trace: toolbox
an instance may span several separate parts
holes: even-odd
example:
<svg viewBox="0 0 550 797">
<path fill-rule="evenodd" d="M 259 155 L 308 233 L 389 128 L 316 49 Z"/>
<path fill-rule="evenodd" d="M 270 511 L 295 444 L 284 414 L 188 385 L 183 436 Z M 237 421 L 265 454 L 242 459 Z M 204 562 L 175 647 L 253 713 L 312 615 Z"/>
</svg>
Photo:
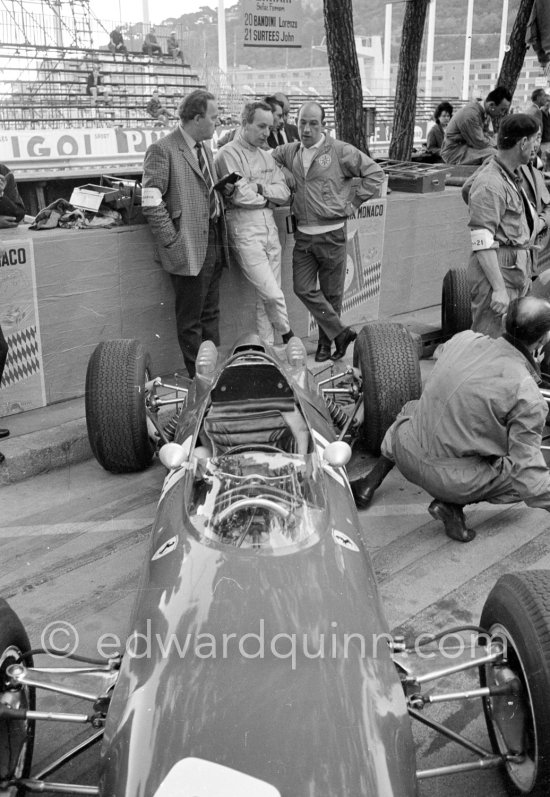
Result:
<svg viewBox="0 0 550 797">
<path fill-rule="evenodd" d="M 430 193 L 443 191 L 445 187 L 445 178 L 448 168 L 447 164 L 420 164 L 412 162 L 401 162 L 390 160 L 383 160 L 378 162 L 388 177 L 388 187 L 393 191 L 399 191 L 413 193 Z"/>
<path fill-rule="evenodd" d="M 125 199 L 123 192 L 117 188 L 110 187 L 91 184 L 87 184 L 79 187 L 75 187 L 71 195 L 70 203 L 80 209 L 94 212 L 98 212 L 102 203 L 109 206 L 112 210 L 121 207 L 121 201 Z"/>
</svg>

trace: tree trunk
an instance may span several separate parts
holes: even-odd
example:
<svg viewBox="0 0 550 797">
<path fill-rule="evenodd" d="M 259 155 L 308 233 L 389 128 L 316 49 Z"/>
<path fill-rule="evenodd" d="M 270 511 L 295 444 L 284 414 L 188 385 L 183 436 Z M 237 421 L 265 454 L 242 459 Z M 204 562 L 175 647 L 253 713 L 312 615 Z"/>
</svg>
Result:
<svg viewBox="0 0 550 797">
<path fill-rule="evenodd" d="M 428 5 L 430 0 L 407 0 L 406 5 L 402 31 L 395 101 L 393 128 L 389 151 L 389 158 L 400 161 L 410 160 L 413 146 L 419 63 L 425 22 Z"/>
<path fill-rule="evenodd" d="M 505 54 L 497 82 L 497 86 L 503 86 L 514 94 L 519 76 L 523 65 L 526 52 L 528 47 L 525 41 L 528 22 L 534 4 L 534 0 L 521 0 L 513 27 L 509 38 L 510 49 Z"/>
<path fill-rule="evenodd" d="M 368 153 L 368 145 L 362 110 L 363 102 L 363 94 L 354 36 L 352 0 L 323 0 L 324 18 L 328 59 L 332 86 L 337 138 L 352 144 L 364 152 Z"/>
</svg>

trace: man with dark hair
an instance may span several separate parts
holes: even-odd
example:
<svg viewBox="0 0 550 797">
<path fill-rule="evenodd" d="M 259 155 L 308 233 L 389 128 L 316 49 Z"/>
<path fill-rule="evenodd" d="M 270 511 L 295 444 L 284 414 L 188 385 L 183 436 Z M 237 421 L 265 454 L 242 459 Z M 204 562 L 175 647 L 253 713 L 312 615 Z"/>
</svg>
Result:
<svg viewBox="0 0 550 797">
<path fill-rule="evenodd" d="M 162 56 L 162 49 L 159 43 L 155 32 L 155 28 L 153 26 L 145 36 L 144 41 L 142 47 L 142 52 L 147 55 L 152 56 Z"/>
<path fill-rule="evenodd" d="M 274 92 L 272 96 L 282 105 L 283 111 L 283 125 L 280 131 L 285 143 L 290 143 L 300 140 L 299 132 L 297 126 L 288 121 L 290 112 L 290 103 L 287 96 L 281 92 Z"/>
<path fill-rule="evenodd" d="M 120 53 L 127 55 L 128 51 L 124 43 L 122 32 L 122 28 L 119 24 L 111 32 L 109 41 L 108 48 L 113 54 Z"/>
<path fill-rule="evenodd" d="M 502 121 L 498 135 L 498 153 L 474 177 L 468 199 L 472 251 L 467 272 L 472 308 L 472 330 L 496 337 L 501 333 L 502 319 L 510 300 L 525 295 L 531 287 L 532 262 L 531 249 L 537 237 L 547 228 L 547 217 L 543 214 L 539 215 L 530 203 L 523 186 L 521 168 L 530 162 L 537 139 L 538 127 L 534 118 L 526 114 L 513 114 Z"/>
<path fill-rule="evenodd" d="M 550 302 L 532 297 L 524 297 L 510 302 L 506 319 L 506 331 L 502 337 L 493 339 L 469 330 L 456 335 L 444 345 L 419 400 L 407 403 L 384 437 L 381 458 L 368 476 L 353 483 L 352 488 L 359 507 L 367 506 L 384 477 L 395 464 L 407 479 L 423 488 L 435 499 L 429 506 L 430 515 L 443 522 L 447 536 L 461 542 L 470 542 L 476 533 L 466 527 L 463 505 L 483 501 L 506 504 L 522 500 L 529 506 L 550 510 L 550 475 L 541 451 L 541 439 L 548 411 L 547 405 L 539 390 L 540 372 L 534 354 L 550 340 Z"/>
<path fill-rule="evenodd" d="M 222 265 L 222 247 L 224 232 L 221 199 L 213 188 L 218 179 L 210 148 L 202 143 L 212 138 L 216 125 L 218 110 L 214 95 L 199 88 L 186 96 L 178 107 L 179 125 L 165 137 L 154 142 L 146 152 L 144 164 L 142 207 L 156 243 L 161 264 L 170 274 L 176 297 L 175 308 L 178 339 L 189 376 L 194 377 L 197 352 L 202 340 L 211 340 L 219 346 L 219 287 Z"/>
<path fill-rule="evenodd" d="M 172 112 L 164 106 L 160 98 L 158 89 L 154 88 L 152 92 L 152 95 L 146 106 L 146 110 L 153 119 L 161 126 L 168 124 L 169 120 L 176 118 Z"/>
<path fill-rule="evenodd" d="M 496 153 L 494 135 L 490 126 L 491 120 L 496 120 L 508 113 L 512 98 L 511 93 L 503 87 L 499 86 L 488 94 L 484 102 L 478 101 L 471 102 L 454 114 L 446 129 L 443 143 L 441 149 L 441 156 L 446 163 L 470 165 L 479 165 L 488 157 Z"/>
<path fill-rule="evenodd" d="M 266 143 L 269 148 L 272 149 L 287 142 L 283 134 L 284 122 L 283 104 L 273 95 L 267 95 L 263 101 L 270 107 L 273 114 L 273 123 Z"/>
<path fill-rule="evenodd" d="M 225 145 L 216 155 L 216 166 L 221 177 L 235 172 L 241 176 L 230 193 L 226 193 L 228 231 L 233 253 L 242 271 L 255 288 L 257 293 L 256 314 L 257 333 L 266 344 L 274 344 L 274 330 L 280 334 L 285 344 L 292 337 L 284 295 L 281 288 L 281 247 L 272 207 L 288 203 L 290 192 L 281 167 L 276 164 L 270 151 L 264 147 L 273 124 L 273 114 L 269 104 L 262 102 L 253 102 L 245 105 L 242 116 L 242 123 L 233 140 Z"/>
<path fill-rule="evenodd" d="M 325 136 L 324 127 L 325 111 L 318 102 L 306 102 L 299 110 L 298 125 L 301 141 L 278 147 L 273 153 L 276 162 L 283 166 L 294 190 L 291 209 L 296 221 L 295 242 L 293 253 L 293 283 L 295 292 L 315 319 L 319 328 L 319 340 L 315 358 L 317 362 L 342 359 L 349 345 L 356 339 L 356 333 L 340 321 L 347 258 L 346 219 L 366 200 L 377 194 L 384 181 L 384 172 L 371 158 L 350 144 Z M 336 345 L 331 355 L 332 340 Z"/>
<path fill-rule="evenodd" d="M 531 105 L 526 109 L 526 113 L 533 116 L 542 132 L 543 121 L 542 110 L 550 101 L 550 97 L 546 92 L 544 88 L 536 88 L 531 95 Z"/>
</svg>

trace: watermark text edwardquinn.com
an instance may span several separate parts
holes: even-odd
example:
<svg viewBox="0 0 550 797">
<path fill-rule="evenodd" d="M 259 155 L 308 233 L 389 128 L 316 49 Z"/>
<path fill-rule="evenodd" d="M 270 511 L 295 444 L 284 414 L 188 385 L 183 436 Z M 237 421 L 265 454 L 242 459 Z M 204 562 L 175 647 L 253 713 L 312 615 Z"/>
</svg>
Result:
<svg viewBox="0 0 550 797">
<path fill-rule="evenodd" d="M 182 659 L 193 657 L 202 660 L 241 657 L 244 661 L 270 658 L 288 661 L 294 671 L 302 661 L 325 659 L 342 660 L 350 658 L 375 658 L 383 654 L 387 655 L 388 646 L 393 647 L 395 638 L 385 633 L 368 635 L 340 631 L 337 622 L 330 622 L 330 631 L 317 633 L 282 632 L 271 635 L 266 634 L 264 619 L 259 619 L 257 630 L 239 634 L 227 632 L 216 634 L 205 632 L 179 635 L 174 633 L 163 634 L 153 631 L 151 620 L 147 620 L 143 631 L 134 631 L 124 640 L 114 633 L 106 632 L 99 637 L 96 644 L 97 655 L 106 660 L 120 654 L 136 659 L 167 658 L 173 655 Z M 407 650 L 428 661 L 438 656 L 453 660 L 468 655 L 474 659 L 479 653 L 480 636 L 473 634 L 467 639 L 455 631 L 438 638 L 437 647 L 431 643 L 434 635 L 423 632 L 408 642 Z M 80 645 L 80 637 L 77 630 L 72 624 L 62 620 L 50 622 L 41 633 L 42 648 L 63 657 L 76 654 Z M 481 641 L 485 644 L 490 638 L 482 636 Z"/>
</svg>

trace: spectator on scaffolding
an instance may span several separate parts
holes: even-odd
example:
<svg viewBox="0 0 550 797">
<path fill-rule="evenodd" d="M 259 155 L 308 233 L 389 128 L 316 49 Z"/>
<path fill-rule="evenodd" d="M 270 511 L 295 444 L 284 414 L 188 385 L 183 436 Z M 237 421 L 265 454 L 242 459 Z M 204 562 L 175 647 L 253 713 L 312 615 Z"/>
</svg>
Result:
<svg viewBox="0 0 550 797">
<path fill-rule="evenodd" d="M 172 30 L 167 40 L 167 52 L 168 56 L 174 59 L 181 59 L 182 63 L 184 63 L 184 57 L 183 52 L 180 46 L 179 42 L 176 37 L 176 31 Z"/>
<path fill-rule="evenodd" d="M 146 34 L 142 48 L 142 52 L 147 55 L 152 56 L 162 56 L 162 49 L 158 42 L 155 32 L 155 28 L 154 27 Z"/>
<path fill-rule="evenodd" d="M 177 117 L 164 106 L 160 98 L 158 89 L 154 89 L 151 98 L 147 104 L 146 109 L 150 116 L 155 120 L 156 124 L 155 126 L 160 126 L 167 125 L 169 120 Z"/>
<path fill-rule="evenodd" d="M 109 87 L 104 85 L 100 71 L 99 66 L 94 65 L 91 72 L 87 75 L 86 90 L 86 94 L 93 98 L 94 103 L 103 102 L 110 105 L 111 99 L 109 89 Z"/>
<path fill-rule="evenodd" d="M 121 26 L 119 24 L 110 34 L 110 38 L 108 48 L 113 54 L 119 53 L 126 55 L 129 53 L 125 45 L 121 30 Z"/>
</svg>

